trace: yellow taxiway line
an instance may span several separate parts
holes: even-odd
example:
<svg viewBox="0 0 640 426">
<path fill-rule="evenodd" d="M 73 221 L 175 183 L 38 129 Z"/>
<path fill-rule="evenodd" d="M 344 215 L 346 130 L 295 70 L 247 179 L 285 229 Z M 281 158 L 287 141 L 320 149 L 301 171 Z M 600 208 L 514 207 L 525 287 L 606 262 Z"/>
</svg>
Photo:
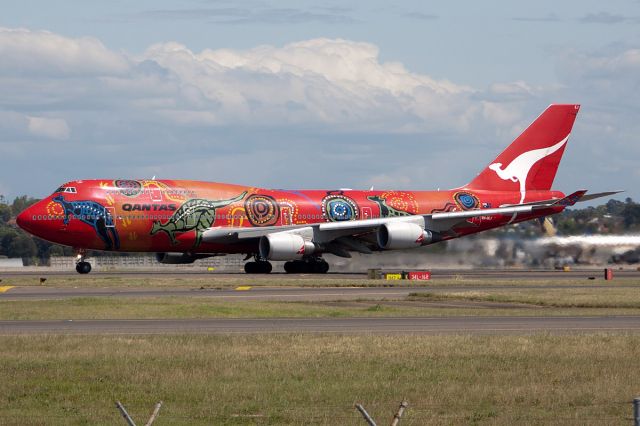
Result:
<svg viewBox="0 0 640 426">
<path fill-rule="evenodd" d="M 3 293 L 15 287 L 16 286 L 0 286 L 0 293 Z"/>
</svg>

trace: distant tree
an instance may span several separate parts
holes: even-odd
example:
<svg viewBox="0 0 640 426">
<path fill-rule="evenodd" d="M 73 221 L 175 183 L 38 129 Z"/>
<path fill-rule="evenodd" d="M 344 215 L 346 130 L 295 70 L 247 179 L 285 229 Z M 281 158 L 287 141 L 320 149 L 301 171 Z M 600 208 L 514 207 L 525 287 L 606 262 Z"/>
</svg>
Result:
<svg viewBox="0 0 640 426">
<path fill-rule="evenodd" d="M 640 226 L 640 205 L 635 203 L 628 203 L 622 211 L 621 213 L 624 223 L 625 229 L 628 229 Z"/>
<path fill-rule="evenodd" d="M 33 198 L 26 196 L 28 195 L 24 195 L 15 198 L 11 206 L 12 214 L 14 216 L 16 216 L 29 206 L 35 203 L 40 200 Z"/>
<path fill-rule="evenodd" d="M 6 223 L 10 220 L 12 216 L 11 207 L 5 204 L 0 203 L 0 224 L 5 223 Z"/>
<path fill-rule="evenodd" d="M 9 257 L 20 257 L 24 259 L 30 259 L 37 256 L 38 250 L 36 245 L 32 238 L 27 235 L 23 234 L 18 234 L 10 243 L 8 249 L 9 253 Z"/>
</svg>

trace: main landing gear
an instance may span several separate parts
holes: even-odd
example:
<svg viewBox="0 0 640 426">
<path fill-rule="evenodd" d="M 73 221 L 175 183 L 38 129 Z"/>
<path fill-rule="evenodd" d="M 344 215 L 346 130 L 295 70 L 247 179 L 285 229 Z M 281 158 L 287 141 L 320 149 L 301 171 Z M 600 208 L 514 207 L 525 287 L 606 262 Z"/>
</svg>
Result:
<svg viewBox="0 0 640 426">
<path fill-rule="evenodd" d="M 88 274 L 91 270 L 91 264 L 85 260 L 86 255 L 86 251 L 84 250 L 79 250 L 77 255 L 76 266 L 76 271 L 81 274 Z"/>
<path fill-rule="evenodd" d="M 329 269 L 329 265 L 326 261 L 321 258 L 317 257 L 310 257 L 302 260 L 291 261 L 284 263 L 284 268 L 287 273 L 308 273 L 323 274 L 327 273 Z"/>
<path fill-rule="evenodd" d="M 272 267 L 271 263 L 264 259 L 258 256 L 255 256 L 255 261 L 245 263 L 244 267 L 245 273 L 250 274 L 268 274 L 272 271 Z"/>
</svg>

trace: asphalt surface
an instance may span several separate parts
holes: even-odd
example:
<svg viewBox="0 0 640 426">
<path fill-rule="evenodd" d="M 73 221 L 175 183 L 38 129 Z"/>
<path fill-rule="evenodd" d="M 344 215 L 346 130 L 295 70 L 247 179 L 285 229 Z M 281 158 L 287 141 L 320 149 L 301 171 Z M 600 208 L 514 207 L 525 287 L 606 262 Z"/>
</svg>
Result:
<svg viewBox="0 0 640 426">
<path fill-rule="evenodd" d="M 434 318 L 368 318 L 250 319 L 205 319 L 171 320 L 166 319 L 150 320 L 102 320 L 0 321 L 0 335 L 47 334 L 182 334 L 186 333 L 215 334 L 290 333 L 347 333 L 406 334 L 526 334 L 544 332 L 554 333 L 609 332 L 613 331 L 635 333 L 640 332 L 640 316 L 608 316 L 606 317 L 456 317 Z"/>
</svg>

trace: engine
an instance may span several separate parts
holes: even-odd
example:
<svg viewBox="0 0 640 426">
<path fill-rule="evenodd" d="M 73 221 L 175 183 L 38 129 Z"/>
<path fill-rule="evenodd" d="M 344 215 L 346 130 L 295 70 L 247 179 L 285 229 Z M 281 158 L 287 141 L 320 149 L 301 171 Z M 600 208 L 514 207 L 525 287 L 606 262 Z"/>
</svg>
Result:
<svg viewBox="0 0 640 426">
<path fill-rule="evenodd" d="M 317 249 L 313 242 L 307 241 L 300 235 L 289 233 L 276 233 L 261 237 L 259 244 L 259 252 L 261 257 L 270 260 L 283 260 L 283 261 L 300 259 L 304 256 L 313 254 Z"/>
<path fill-rule="evenodd" d="M 196 260 L 208 257 L 211 255 L 201 254 L 177 253 L 156 253 L 156 259 L 159 263 L 166 264 L 190 264 L 195 262 Z"/>
<path fill-rule="evenodd" d="M 435 242 L 433 233 L 413 223 L 392 223 L 382 224 L 378 229 L 377 234 L 377 241 L 380 248 L 389 250 L 396 249 L 406 249 L 413 248 Z"/>
</svg>

